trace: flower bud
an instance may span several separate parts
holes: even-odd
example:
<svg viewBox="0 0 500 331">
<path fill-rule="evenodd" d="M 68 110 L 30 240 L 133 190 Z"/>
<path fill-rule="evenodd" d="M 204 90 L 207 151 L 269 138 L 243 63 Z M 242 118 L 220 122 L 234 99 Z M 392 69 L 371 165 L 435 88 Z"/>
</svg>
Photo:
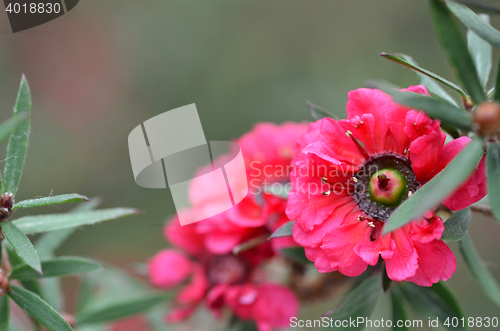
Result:
<svg viewBox="0 0 500 331">
<path fill-rule="evenodd" d="M 499 130 L 500 126 L 500 105 L 494 102 L 485 102 L 480 104 L 474 112 L 474 128 L 477 133 L 482 136 L 487 136 L 496 134 Z"/>
<path fill-rule="evenodd" d="M 7 278 L 4 274 L 2 270 L 0 268 L 0 297 L 6 294 L 9 290 L 9 283 Z"/>
<path fill-rule="evenodd" d="M 12 194 L 10 193 L 6 193 L 0 197 L 0 222 L 5 220 L 9 218 L 12 213 L 12 208 L 14 204 L 14 199 Z"/>
</svg>

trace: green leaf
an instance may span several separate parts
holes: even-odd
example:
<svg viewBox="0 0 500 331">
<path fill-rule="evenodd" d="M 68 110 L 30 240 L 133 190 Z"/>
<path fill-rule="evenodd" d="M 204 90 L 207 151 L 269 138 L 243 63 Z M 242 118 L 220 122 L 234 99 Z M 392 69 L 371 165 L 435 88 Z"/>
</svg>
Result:
<svg viewBox="0 0 500 331">
<path fill-rule="evenodd" d="M 415 309 L 417 311 L 425 316 L 434 317 L 438 317 L 442 324 L 448 318 L 456 317 L 459 319 L 464 316 L 457 314 L 456 308 L 454 304 L 446 301 L 440 294 L 440 293 L 431 287 L 421 287 L 413 283 L 404 283 L 399 287 L 401 292 L 405 297 L 407 302 L 411 304 Z M 453 330 L 467 330 L 459 324 L 457 328 L 449 327 Z"/>
<path fill-rule="evenodd" d="M 53 231 L 43 234 L 35 243 L 35 248 L 38 254 L 41 259 L 48 259 L 53 257 L 55 252 L 77 229 L 76 227 Z M 100 199 L 94 198 L 89 201 L 80 204 L 70 211 L 71 213 L 84 212 L 93 210 L 101 203 Z"/>
<path fill-rule="evenodd" d="M 471 208 L 466 208 L 461 210 L 454 212 L 452 216 L 445 221 L 444 225 L 445 229 L 442 235 L 441 240 L 452 240 L 457 241 L 462 239 L 467 233 L 470 222 L 471 216 Z"/>
<path fill-rule="evenodd" d="M 383 231 L 384 234 L 391 232 L 420 217 L 433 208 L 438 203 L 448 196 L 464 182 L 475 169 L 483 155 L 483 139 L 476 137 L 440 172 L 415 192 L 412 197 L 403 202 L 392 214 L 389 219 L 385 224 Z"/>
<path fill-rule="evenodd" d="M 467 30 L 467 36 L 468 48 L 475 65 L 481 84 L 485 89 L 490 75 L 492 64 L 492 48 L 490 44 L 484 40 L 471 30 Z M 480 15 L 480 18 L 489 24 L 489 15 Z"/>
<path fill-rule="evenodd" d="M 447 307 L 453 311 L 456 316 L 460 318 L 465 316 L 464 312 L 458 300 L 450 287 L 443 281 L 439 281 L 438 283 L 434 284 L 431 288 L 439 297 L 446 305 Z"/>
<path fill-rule="evenodd" d="M 281 226 L 275 231 L 272 234 L 269 238 L 269 239 L 281 237 L 285 237 L 292 236 L 292 232 L 294 221 L 289 221 Z"/>
<path fill-rule="evenodd" d="M 32 268 L 41 273 L 41 265 L 40 260 L 36 251 L 32 243 L 20 229 L 15 225 L 11 222 L 2 222 L 1 227 L 5 236 L 5 237 L 19 256 L 27 264 Z"/>
<path fill-rule="evenodd" d="M 61 204 L 78 201 L 86 201 L 89 199 L 83 195 L 72 193 L 74 194 L 67 194 L 55 196 L 33 199 L 25 200 L 15 204 L 12 209 L 14 210 L 20 208 L 28 208 L 35 207 L 52 205 Z"/>
<path fill-rule="evenodd" d="M 280 249 L 280 251 L 281 255 L 301 264 L 306 264 L 313 263 L 305 256 L 305 251 L 303 247 L 288 247 L 290 248 L 286 248 Z"/>
<path fill-rule="evenodd" d="M 156 305 L 166 301 L 171 296 L 167 294 L 149 294 L 147 295 L 141 295 L 134 298 L 119 301 L 102 306 L 94 306 L 77 314 L 77 324 L 96 323 L 101 323 L 123 318 L 145 312 Z"/>
<path fill-rule="evenodd" d="M 427 87 L 430 93 L 435 92 L 431 90 L 437 91 L 436 95 L 442 99 L 445 100 L 454 105 L 457 105 L 454 101 L 439 85 L 429 84 L 433 89 L 429 89 L 426 83 L 431 82 L 435 83 L 437 81 L 453 89 L 458 92 L 463 100 L 467 100 L 467 96 L 461 87 L 426 69 L 419 67 L 413 59 L 407 55 L 403 54 L 395 54 L 381 53 L 380 55 L 383 57 L 407 67 L 415 71 L 418 75 L 422 84 Z M 428 77 L 432 78 L 434 80 L 429 80 Z M 436 85 L 439 88 L 435 88 Z"/>
<path fill-rule="evenodd" d="M 333 310 L 323 315 L 324 316 L 328 316 L 334 320 L 348 320 L 351 318 L 355 320 L 359 317 L 366 318 L 370 316 L 376 305 L 377 301 L 382 293 L 381 279 L 377 276 L 370 276 L 362 281 L 348 292 L 344 301 L 337 307 Z M 362 330 L 365 324 L 361 323 L 358 327 L 349 327 L 341 328 L 344 330 Z"/>
<path fill-rule="evenodd" d="M 452 1 L 447 1 L 448 7 L 455 16 L 459 18 L 462 23 L 469 29 L 473 31 L 480 37 L 494 46 L 500 48 L 500 31 L 496 30 L 489 24 L 482 19 L 466 6 L 456 3 Z"/>
<path fill-rule="evenodd" d="M 122 217 L 139 213 L 138 209 L 126 208 L 113 208 L 107 209 L 75 213 L 61 214 L 53 214 L 34 216 L 28 216 L 17 219 L 12 222 L 22 231 L 25 233 L 39 233 L 87 225 L 119 218 Z"/>
<path fill-rule="evenodd" d="M 488 193 L 490 197 L 490 201 L 500 201 L 500 142 L 488 144 L 487 150 L 486 163 L 487 173 Z M 491 206 L 493 214 L 498 222 L 500 222 L 500 203 L 492 203 Z"/>
<path fill-rule="evenodd" d="M 479 104 L 486 100 L 485 94 L 478 78 L 477 72 L 468 50 L 465 40 L 455 19 L 443 0 L 431 0 L 431 12 L 438 37 L 451 64 L 456 71 L 463 85 L 470 95 L 472 100 L 475 104 Z"/>
<path fill-rule="evenodd" d="M 7 155 L 4 172 L 4 191 L 16 194 L 25 161 L 28 143 L 30 128 L 31 100 L 30 90 L 25 76 L 23 74 L 14 110 L 14 119 L 22 114 L 23 118 L 27 115 L 29 117 L 24 119 L 23 123 L 19 125 L 11 131 L 11 133 L 7 149 Z"/>
<path fill-rule="evenodd" d="M 31 292 L 15 285 L 11 285 L 8 295 L 16 304 L 41 324 L 52 331 L 70 331 L 72 330 L 71 326 L 67 323 L 61 315 L 38 296 Z"/>
<path fill-rule="evenodd" d="M 445 101 L 409 91 L 403 92 L 396 90 L 393 85 L 382 81 L 369 81 L 366 85 L 383 91 L 393 97 L 394 102 L 401 104 L 410 108 L 423 111 L 433 118 L 437 118 L 441 120 L 443 124 L 449 125 L 469 132 L 472 128 L 472 118 L 470 114 L 463 110 Z"/>
<path fill-rule="evenodd" d="M 331 118 L 338 120 L 337 116 L 323 108 L 318 106 L 314 104 L 307 100 L 307 104 L 312 117 L 315 121 L 328 117 Z"/>
<path fill-rule="evenodd" d="M 0 297 L 0 331 L 8 331 L 9 329 L 9 322 L 10 306 L 8 296 L 4 295 Z"/>
<path fill-rule="evenodd" d="M 404 321 L 408 320 L 408 315 L 405 309 L 405 300 L 399 292 L 393 288 L 391 291 L 392 311 L 392 321 L 393 325 L 392 330 L 398 330 L 409 331 L 411 328 L 403 326 L 401 327 L 397 327 L 397 321 Z"/>
<path fill-rule="evenodd" d="M 497 65 L 497 70 L 496 74 L 495 85 L 493 93 L 493 100 L 497 102 L 498 103 L 500 103 L 500 60 L 499 58 L 499 62 Z"/>
<path fill-rule="evenodd" d="M 500 13 L 500 7 L 490 2 L 482 0 L 457 0 L 455 1 L 466 5 L 468 5 L 467 6 L 481 10 L 489 11 L 495 13 Z"/>
<path fill-rule="evenodd" d="M 479 286 L 490 299 L 494 302 L 500 307 L 500 289 L 497 283 L 485 265 L 472 243 L 469 236 L 467 234 L 459 243 L 460 250 L 465 261 L 473 277 L 476 281 Z"/>
<path fill-rule="evenodd" d="M 19 265 L 13 268 L 9 277 L 12 279 L 32 279 L 50 277 L 55 277 L 94 272 L 102 267 L 99 264 L 92 260 L 79 257 L 59 257 L 50 260 L 44 261 L 40 264 L 42 265 L 43 276 L 36 272 L 26 264 Z"/>
<path fill-rule="evenodd" d="M 435 79 L 417 71 L 414 71 L 419 81 L 419 83 L 425 86 L 430 94 L 436 97 L 446 101 L 458 107 L 458 105 L 454 99 L 447 93 Z M 419 66 L 414 59 L 408 55 L 400 53 L 394 55 L 401 58 L 410 64 L 415 66 Z M 463 92 L 462 99 L 463 101 L 465 96 L 466 99 L 465 93 L 461 88 L 459 89 Z M 454 84 L 446 80 L 450 84 Z"/>
<path fill-rule="evenodd" d="M 16 116 L 14 116 L 0 124 L 0 142 L 4 141 L 18 125 L 22 124 L 28 117 L 29 113 L 27 112 L 21 112 Z"/>
<path fill-rule="evenodd" d="M 56 249 L 63 243 L 74 233 L 77 228 L 67 228 L 46 233 L 35 242 L 35 248 L 38 254 L 41 259 L 47 259 L 52 258 Z"/>
<path fill-rule="evenodd" d="M 43 281 L 43 286 L 41 290 L 42 295 L 41 296 L 47 303 L 55 309 L 59 311 L 63 309 L 64 301 L 64 296 L 62 292 L 61 283 L 59 278 L 44 278 Z"/>
</svg>

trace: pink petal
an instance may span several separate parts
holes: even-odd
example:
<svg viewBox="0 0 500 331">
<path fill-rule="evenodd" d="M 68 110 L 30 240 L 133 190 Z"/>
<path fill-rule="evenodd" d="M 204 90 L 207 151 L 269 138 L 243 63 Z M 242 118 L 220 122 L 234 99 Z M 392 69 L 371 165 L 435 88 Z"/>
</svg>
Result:
<svg viewBox="0 0 500 331">
<path fill-rule="evenodd" d="M 176 301 L 183 305 L 193 305 L 198 303 L 202 301 L 209 287 L 209 282 L 205 275 L 204 269 L 201 266 L 197 265 L 194 268 L 193 276 L 190 282 L 181 290 L 177 296 Z"/>
<path fill-rule="evenodd" d="M 384 260 L 393 258 L 393 252 L 395 248 L 395 244 L 394 240 L 392 240 L 390 234 L 385 236 L 380 236 L 374 241 L 367 243 L 359 244 L 354 248 L 357 255 L 361 257 L 364 261 L 370 265 L 374 266 L 378 261 L 380 255 Z"/>
<path fill-rule="evenodd" d="M 398 229 L 390 234 L 395 245 L 392 258 L 385 258 L 387 274 L 390 279 L 397 281 L 401 281 L 414 275 L 418 266 L 418 261 L 417 263 L 418 255 L 414 247 L 412 242 L 408 236 L 404 233 L 402 229 Z"/>
<path fill-rule="evenodd" d="M 446 199 L 442 203 L 449 208 L 453 210 L 461 210 L 482 199 L 487 194 L 487 185 L 485 171 L 485 158 L 483 157 L 476 167 L 476 169 L 463 184 Z M 465 147 L 470 142 L 470 138 L 466 137 L 461 137 L 454 140 L 445 145 L 439 161 L 430 177 L 434 176 L 447 166 Z"/>
<path fill-rule="evenodd" d="M 336 231 L 325 236 L 322 247 L 320 247 L 328 258 L 332 267 L 337 269 L 341 273 L 347 276 L 354 277 L 359 275 L 367 268 L 367 263 L 360 257 L 356 253 L 354 249 L 356 245 L 370 242 L 370 238 L 371 228 L 362 222 L 357 221 L 356 223 L 348 224 L 339 226 Z"/>
<path fill-rule="evenodd" d="M 436 240 L 428 243 L 414 242 L 414 246 L 418 253 L 418 264 L 419 266 L 414 276 L 409 277 L 404 280 L 413 282 L 420 286 L 431 286 L 441 280 L 445 281 L 449 279 L 456 270 L 456 261 L 453 253 L 443 241 Z"/>
<path fill-rule="evenodd" d="M 388 126 L 385 120 L 385 111 L 391 106 L 392 102 L 391 97 L 379 90 L 362 88 L 348 92 L 348 101 L 346 106 L 347 118 L 350 119 L 356 117 L 362 118 L 364 114 L 371 114 L 374 118 L 374 139 L 373 141 L 377 154 L 385 152 L 386 150 L 385 146 L 386 136 L 388 132 Z"/>
<path fill-rule="evenodd" d="M 192 272 L 192 262 L 182 254 L 175 251 L 166 249 L 161 251 L 154 256 L 149 263 L 148 268 L 150 282 L 155 286 L 159 288 L 169 288 L 179 284 L 187 278 Z"/>
<path fill-rule="evenodd" d="M 409 147 L 410 153 L 410 159 L 412 164 L 412 168 L 416 176 L 418 181 L 422 182 L 432 172 L 441 153 L 443 148 L 444 141 L 438 132 L 433 131 L 429 134 L 419 137 L 412 142 Z"/>
<path fill-rule="evenodd" d="M 259 331 L 270 331 L 290 327 L 290 318 L 298 316 L 298 310 L 299 306 L 298 301 L 293 292 L 289 289 L 285 287 L 269 283 L 260 286 L 258 290 L 259 294 L 254 309 L 254 314 L 253 319 L 256 321 Z"/>
</svg>

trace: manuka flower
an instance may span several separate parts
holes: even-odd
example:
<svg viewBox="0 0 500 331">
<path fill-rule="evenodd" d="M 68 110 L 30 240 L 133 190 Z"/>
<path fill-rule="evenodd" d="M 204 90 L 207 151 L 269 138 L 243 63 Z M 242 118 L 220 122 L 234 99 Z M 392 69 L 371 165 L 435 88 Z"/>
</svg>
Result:
<svg viewBox="0 0 500 331">
<path fill-rule="evenodd" d="M 261 245 L 235 255 L 231 253 L 225 254 L 211 254 L 203 246 L 204 240 L 203 236 L 195 232 L 196 223 L 180 227 L 177 219 L 173 219 L 165 228 L 166 237 L 179 249 L 165 249 L 156 254 L 149 263 L 149 277 L 152 284 L 158 288 L 167 289 L 185 283 L 174 301 L 174 309 L 167 317 L 167 321 L 173 322 L 182 320 L 189 316 L 203 302 L 216 316 L 220 316 L 223 308 L 227 307 L 240 319 L 244 320 L 249 319 L 254 320 L 258 327 L 259 331 L 270 331 L 275 329 L 288 327 L 290 318 L 297 315 L 298 307 L 298 302 L 293 292 L 283 286 L 267 282 L 263 273 L 259 268 L 260 263 L 269 257 L 269 246 Z"/>
<path fill-rule="evenodd" d="M 440 130 L 440 121 L 430 119 L 425 113 L 405 108 L 394 103 L 390 96 L 378 90 L 368 89 L 358 89 L 349 93 L 347 105 L 347 119 L 338 121 L 326 118 L 311 124 L 306 134 L 300 139 L 294 155 L 291 177 L 292 187 L 287 208 L 288 217 L 295 220 L 292 236 L 296 242 L 305 247 L 306 256 L 312 261 L 320 272 L 338 271 L 347 276 L 358 276 L 370 265 L 376 265 L 380 258 L 384 260 L 389 278 L 398 281 L 410 281 L 422 286 L 430 286 L 440 280 L 448 280 L 456 269 L 455 257 L 446 244 L 440 240 L 444 228 L 442 220 L 431 210 L 426 215 L 387 235 L 382 235 L 382 228 L 394 209 L 419 188 L 441 171 L 463 148 L 471 140 L 467 137 L 462 137 L 445 144 L 446 135 Z M 442 201 L 443 205 L 453 210 L 463 209 L 484 197 L 487 192 L 483 159 L 473 174 L 453 194 Z M 428 94 L 424 86 L 411 86 L 406 90 L 417 93 Z"/>
<path fill-rule="evenodd" d="M 285 287 L 268 282 L 261 266 L 272 258 L 283 247 L 297 244 L 290 238 L 279 238 L 267 240 L 270 234 L 283 224 L 290 221 L 286 215 L 286 199 L 265 192 L 264 187 L 275 184 L 284 189 L 289 180 L 290 165 L 296 141 L 308 128 L 305 124 L 286 123 L 282 125 L 260 124 L 236 141 L 241 148 L 247 172 L 247 178 L 241 178 L 249 188 L 249 194 L 236 206 L 220 214 L 189 225 L 181 226 L 175 217 L 165 228 L 166 239 L 178 249 L 166 249 L 156 254 L 149 263 L 149 279 L 154 286 L 165 289 L 185 283 L 174 301 L 175 309 L 166 317 L 170 321 L 181 320 L 189 316 L 202 302 L 216 315 L 220 315 L 223 308 L 227 307 L 240 319 L 251 319 L 255 321 L 260 331 L 268 331 L 280 328 L 288 328 L 290 317 L 297 316 L 298 303 L 294 293 Z M 189 189 L 189 195 L 193 205 L 192 209 L 182 211 L 184 220 L 194 216 L 198 219 L 203 219 L 202 215 L 220 202 L 221 192 L 226 192 L 227 187 L 218 187 L 200 177 L 194 179 Z M 237 254 L 233 253 L 236 247 L 249 243 L 249 247 Z"/>
</svg>

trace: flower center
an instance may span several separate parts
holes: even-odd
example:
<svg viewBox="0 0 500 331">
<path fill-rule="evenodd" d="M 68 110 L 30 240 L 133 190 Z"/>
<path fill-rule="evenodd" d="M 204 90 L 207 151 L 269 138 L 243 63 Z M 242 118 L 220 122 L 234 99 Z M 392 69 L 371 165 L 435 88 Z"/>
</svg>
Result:
<svg viewBox="0 0 500 331">
<path fill-rule="evenodd" d="M 356 173 L 353 178 L 355 188 L 353 196 L 359 207 L 367 214 L 377 220 L 387 220 L 395 208 L 400 204 L 420 186 L 408 160 L 393 154 L 384 154 L 369 158 Z"/>
<path fill-rule="evenodd" d="M 369 182 L 369 190 L 370 198 L 374 203 L 378 203 L 384 206 L 395 206 L 399 204 L 407 192 L 406 179 L 397 170 L 388 168 L 389 169 L 384 169 L 373 174 Z"/>
<path fill-rule="evenodd" d="M 249 273 L 249 266 L 241 257 L 231 254 L 225 255 L 214 255 L 209 258 L 206 265 L 207 275 L 208 278 L 212 284 L 236 284 L 245 281 Z"/>
</svg>

